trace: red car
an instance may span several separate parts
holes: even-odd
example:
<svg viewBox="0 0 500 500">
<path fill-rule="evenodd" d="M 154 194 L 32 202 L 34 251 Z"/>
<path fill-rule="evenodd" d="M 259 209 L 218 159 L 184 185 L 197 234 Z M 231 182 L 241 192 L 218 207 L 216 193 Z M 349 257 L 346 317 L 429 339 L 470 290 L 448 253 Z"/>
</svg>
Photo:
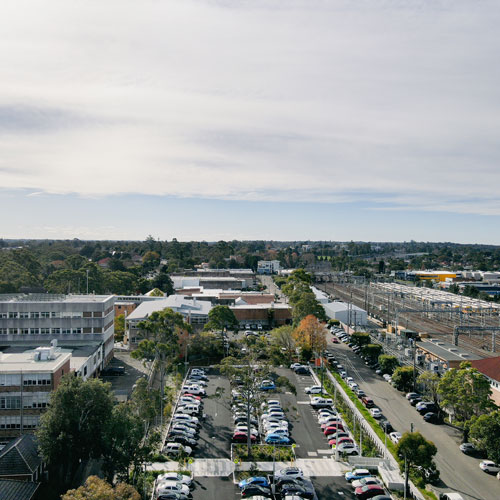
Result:
<svg viewBox="0 0 500 500">
<path fill-rule="evenodd" d="M 235 432 L 232 438 L 233 442 L 247 443 L 247 434 L 243 432 Z M 255 436 L 251 434 L 250 436 L 251 442 L 255 442 L 257 438 Z"/>
<path fill-rule="evenodd" d="M 371 408 L 375 406 L 375 405 L 372 399 L 368 397 L 364 397 L 363 396 L 362 401 L 366 408 Z"/>
<path fill-rule="evenodd" d="M 342 425 L 340 418 L 334 420 L 333 419 L 328 421 L 328 422 L 321 424 L 321 428 L 324 432 L 324 429 L 331 426 Z"/>
<path fill-rule="evenodd" d="M 341 437 L 343 438 L 339 438 L 338 443 L 339 445 L 343 443 L 350 443 L 354 444 L 354 442 L 351 438 L 345 437 Z M 328 443 L 331 446 L 336 445 L 336 439 L 334 438 L 332 439 L 330 439 Z"/>
<path fill-rule="evenodd" d="M 371 485 L 367 485 L 360 487 L 356 488 L 354 493 L 357 500 L 367 500 L 372 498 L 378 495 L 384 495 L 384 489 L 378 485 L 373 484 Z"/>
<path fill-rule="evenodd" d="M 336 430 L 342 431 L 344 430 L 343 426 L 340 424 L 336 425 L 338 426 L 330 426 L 324 429 L 324 435 L 327 436 L 334 434 L 338 431 Z"/>
<path fill-rule="evenodd" d="M 333 338 L 332 336 L 332 342 L 335 343 L 339 343 L 339 339 L 338 338 L 334 336 Z"/>
<path fill-rule="evenodd" d="M 195 399 L 199 401 L 201 401 L 201 396 L 195 395 L 188 393 L 184 393 L 183 396 L 187 396 Z"/>
</svg>

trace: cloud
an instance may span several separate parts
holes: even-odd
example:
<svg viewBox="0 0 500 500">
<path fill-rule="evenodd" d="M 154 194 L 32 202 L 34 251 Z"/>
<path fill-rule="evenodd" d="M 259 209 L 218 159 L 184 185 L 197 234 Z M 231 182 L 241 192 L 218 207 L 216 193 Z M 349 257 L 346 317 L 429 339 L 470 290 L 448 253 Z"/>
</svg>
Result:
<svg viewBox="0 0 500 500">
<path fill-rule="evenodd" d="M 228 199 L 336 203 L 356 200 L 384 210 L 393 207 L 500 215 L 499 181 L 500 69 L 498 64 L 500 5 L 492 0 L 477 2 L 443 0 L 412 2 L 378 0 L 366 2 L 306 0 L 280 1 L 209 0 L 157 1 L 107 0 L 54 0 L 47 5 L 33 0 L 4 0 L 0 29 L 0 183 L 3 188 L 95 196 L 128 193 Z"/>
</svg>

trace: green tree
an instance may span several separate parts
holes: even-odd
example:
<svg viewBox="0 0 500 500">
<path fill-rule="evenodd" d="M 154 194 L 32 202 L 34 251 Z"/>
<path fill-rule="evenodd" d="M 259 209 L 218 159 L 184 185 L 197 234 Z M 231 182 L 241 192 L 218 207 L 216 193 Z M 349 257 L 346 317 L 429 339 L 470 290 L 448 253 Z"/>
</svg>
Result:
<svg viewBox="0 0 500 500">
<path fill-rule="evenodd" d="M 429 371 L 425 371 L 420 374 L 417 380 L 419 384 L 424 387 L 423 393 L 430 399 L 437 404 L 439 400 L 438 387 L 441 379 L 438 374 Z"/>
<path fill-rule="evenodd" d="M 239 323 L 235 316 L 233 311 L 229 307 L 225 305 L 217 305 L 210 310 L 208 314 L 208 321 L 205 325 L 204 330 L 237 330 L 239 326 Z"/>
<path fill-rule="evenodd" d="M 125 329 L 125 314 L 121 314 L 114 317 L 114 325 L 115 339 L 119 341 L 123 340 Z"/>
<path fill-rule="evenodd" d="M 413 374 L 414 376 L 413 368 L 409 366 L 404 366 L 396 368 L 392 376 L 392 380 L 394 384 L 397 389 L 404 392 L 408 392 L 412 390 L 413 386 Z"/>
<path fill-rule="evenodd" d="M 140 494 L 132 486 L 123 483 L 119 483 L 114 487 L 110 484 L 96 476 L 89 476 L 85 482 L 85 484 L 76 489 L 69 490 L 60 498 L 63 500 L 141 500 Z"/>
<path fill-rule="evenodd" d="M 367 344 L 362 347 L 362 351 L 363 355 L 370 359 L 369 360 L 373 361 L 377 359 L 382 351 L 382 346 L 379 344 Z"/>
<path fill-rule="evenodd" d="M 379 366 L 382 373 L 393 374 L 394 370 L 399 366 L 399 362 L 395 356 L 385 354 L 381 354 L 378 359 Z"/>
<path fill-rule="evenodd" d="M 174 294 L 173 282 L 169 275 L 165 272 L 160 272 L 152 281 L 153 287 L 157 288 L 163 291 L 167 296 Z"/>
<path fill-rule="evenodd" d="M 68 374 L 62 378 L 58 388 L 50 395 L 50 404 L 46 412 L 41 416 L 40 425 L 37 432 L 37 436 L 42 456 L 52 469 L 59 473 L 60 481 L 64 484 L 69 484 L 80 462 L 91 458 L 98 459 L 102 457 L 106 448 L 106 424 L 111 418 L 114 401 L 110 383 L 106 384 L 98 379 L 90 379 L 84 382 L 83 379 Z"/>
<path fill-rule="evenodd" d="M 488 414 L 481 415 L 478 417 L 472 417 L 470 427 L 469 436 L 479 449 L 486 452 L 489 459 L 494 461 L 496 463 L 500 463 L 500 410 L 496 410 Z"/>
<path fill-rule="evenodd" d="M 308 315 L 313 315 L 320 320 L 326 320 L 326 315 L 323 307 L 315 298 L 314 294 L 310 293 L 306 293 L 301 295 L 299 299 L 295 303 L 292 308 L 292 317 L 295 325 L 297 324 Z"/>
<path fill-rule="evenodd" d="M 190 337 L 189 348 L 189 361 L 197 364 L 218 363 L 224 356 L 224 340 L 222 336 L 206 331 L 194 334 Z"/>
<path fill-rule="evenodd" d="M 371 341 L 370 335 L 366 333 L 362 332 L 354 332 L 351 336 L 351 341 L 356 345 L 362 347 L 365 345 L 369 344 Z"/>
<path fill-rule="evenodd" d="M 290 363 L 295 353 L 295 349 L 296 345 L 293 333 L 293 327 L 290 325 L 285 325 L 274 329 L 270 332 L 271 340 L 271 344 L 276 346 L 284 353 L 286 357 L 288 362 Z"/>
<path fill-rule="evenodd" d="M 461 362 L 459 369 L 452 368 L 445 373 L 438 384 L 437 391 L 441 401 L 441 405 L 446 408 L 451 412 L 451 418 L 459 422 L 465 422 L 474 416 L 479 416 L 492 410 L 495 406 L 490 398 L 491 394 L 491 389 L 488 380 L 476 369 L 472 368 L 470 362 Z"/>
<path fill-rule="evenodd" d="M 182 315 L 169 308 L 166 308 L 161 311 L 154 311 L 148 318 L 138 323 L 138 328 L 144 331 L 148 334 L 148 338 L 139 342 L 137 349 L 133 351 L 131 355 L 136 359 L 150 360 L 153 359 L 160 373 L 160 380 L 161 402 L 163 405 L 164 387 L 164 377 L 167 365 L 172 363 L 179 351 L 179 344 L 180 336 L 186 333 L 192 331 L 191 325 L 185 323 Z M 163 410 L 160 415 L 163 417 Z"/>
<path fill-rule="evenodd" d="M 405 432 L 396 446 L 396 452 L 401 471 L 405 473 L 405 489 L 408 490 L 408 480 L 410 471 L 414 470 L 418 467 L 431 468 L 433 464 L 433 458 L 437 452 L 436 446 L 431 442 L 427 440 L 418 432 L 411 433 Z"/>
</svg>

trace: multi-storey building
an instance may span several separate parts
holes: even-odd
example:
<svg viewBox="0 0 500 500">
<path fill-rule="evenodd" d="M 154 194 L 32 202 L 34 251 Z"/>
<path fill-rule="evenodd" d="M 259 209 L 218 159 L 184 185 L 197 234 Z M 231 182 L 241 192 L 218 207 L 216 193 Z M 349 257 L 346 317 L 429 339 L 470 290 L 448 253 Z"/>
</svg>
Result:
<svg viewBox="0 0 500 500">
<path fill-rule="evenodd" d="M 50 392 L 57 388 L 62 376 L 70 372 L 70 364 L 71 352 L 64 351 L 56 347 L 56 342 L 50 347 L 39 347 L 33 350 L 20 353 L 0 353 L 0 442 L 5 442 L 24 433 L 33 432 L 39 424 L 40 416 L 48 405 Z"/>
<path fill-rule="evenodd" d="M 260 274 L 268 274 L 268 275 L 277 273 L 281 270 L 280 263 L 278 260 L 274 260 L 270 261 L 260 260 L 262 261 L 258 261 L 257 273 Z"/>
<path fill-rule="evenodd" d="M 21 294 L 2 294 L 0 298 L 0 347 L 25 347 L 47 345 L 55 338 L 61 346 L 74 348 L 90 346 L 101 347 L 105 358 L 100 362 L 105 364 L 113 357 L 114 335 L 114 308 L 115 296 L 83 295 Z"/>
</svg>

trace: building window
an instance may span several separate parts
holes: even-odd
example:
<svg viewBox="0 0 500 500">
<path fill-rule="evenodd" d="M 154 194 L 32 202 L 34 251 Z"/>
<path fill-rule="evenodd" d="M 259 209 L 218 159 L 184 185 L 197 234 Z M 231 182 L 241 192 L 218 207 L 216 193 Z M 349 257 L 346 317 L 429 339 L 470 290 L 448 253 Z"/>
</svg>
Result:
<svg viewBox="0 0 500 500">
<path fill-rule="evenodd" d="M 62 334 L 71 334 L 71 329 L 63 328 L 62 330 Z"/>
<path fill-rule="evenodd" d="M 40 315 L 41 318 L 50 318 L 50 312 L 41 312 Z"/>
<path fill-rule="evenodd" d="M 18 333 L 18 329 L 16 328 L 9 328 L 9 334 L 16 334 Z"/>
<path fill-rule="evenodd" d="M 33 319 L 38 319 L 40 316 L 39 312 L 31 312 L 30 314 L 30 318 Z"/>
<path fill-rule="evenodd" d="M 51 312 L 51 318 L 55 318 L 59 317 L 59 314 L 56 312 Z"/>
<path fill-rule="evenodd" d="M 41 334 L 50 334 L 50 328 L 41 328 L 40 331 Z"/>
<path fill-rule="evenodd" d="M 0 328 L 0 335 L 4 335 L 7 334 L 8 331 L 7 328 Z"/>
<path fill-rule="evenodd" d="M 10 319 L 14 319 L 18 318 L 18 313 L 16 312 L 9 312 L 9 317 Z"/>
<path fill-rule="evenodd" d="M 82 329 L 80 328 L 74 328 L 73 330 L 72 328 L 72 333 L 75 334 L 80 334 L 82 333 Z"/>
<path fill-rule="evenodd" d="M 0 319 L 5 319 L 9 316 L 8 315 L 7 313 L 0 313 Z"/>
<path fill-rule="evenodd" d="M 29 329 L 28 328 L 25 328 L 21 329 L 21 334 L 26 335 L 30 334 L 29 333 Z"/>
<path fill-rule="evenodd" d="M 60 334 L 60 328 L 52 328 L 52 333 L 55 334 Z"/>
<path fill-rule="evenodd" d="M 28 319 L 29 317 L 29 312 L 20 312 L 19 314 L 19 318 L 24 319 Z"/>
<path fill-rule="evenodd" d="M 10 387 L 11 386 L 15 386 L 19 387 L 21 384 L 21 376 L 18 374 L 0 374 L 0 386 Z"/>
<path fill-rule="evenodd" d="M 30 328 L 30 334 L 39 334 L 39 329 L 37 328 Z"/>
</svg>

